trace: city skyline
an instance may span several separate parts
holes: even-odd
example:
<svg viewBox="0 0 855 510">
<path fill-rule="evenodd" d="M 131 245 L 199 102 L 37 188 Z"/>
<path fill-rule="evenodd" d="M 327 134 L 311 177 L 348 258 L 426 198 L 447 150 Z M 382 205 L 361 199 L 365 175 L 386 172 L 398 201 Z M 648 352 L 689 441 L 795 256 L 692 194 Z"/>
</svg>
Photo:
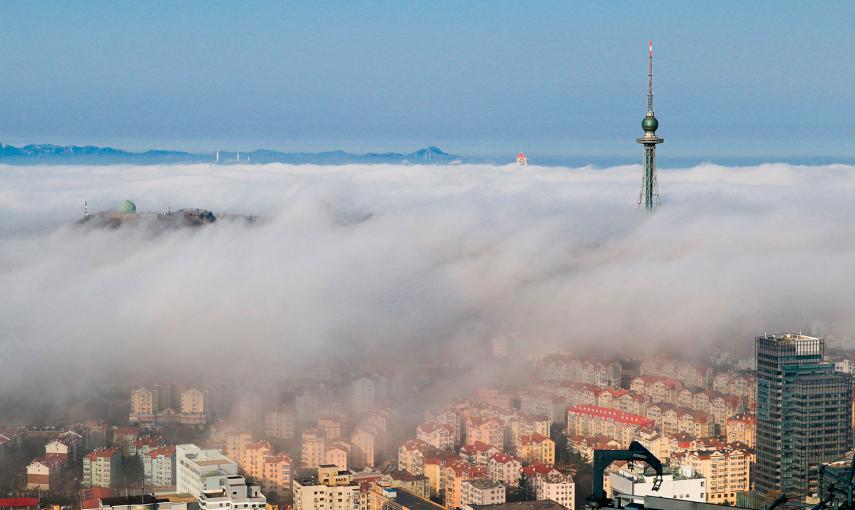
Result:
<svg viewBox="0 0 855 510">
<path fill-rule="evenodd" d="M 643 107 L 644 63 L 640 58 L 649 38 L 657 41 L 658 108 L 668 118 L 669 156 L 678 161 L 754 159 L 760 158 L 852 160 L 853 70 L 843 64 L 842 51 L 853 38 L 844 21 L 854 13 L 850 4 L 724 3 L 690 7 L 663 1 L 656 10 L 630 5 L 618 10 L 594 4 L 545 3 L 531 6 L 439 3 L 407 9 L 391 4 L 349 4 L 326 9 L 319 5 L 248 3 L 241 6 L 187 2 L 156 10 L 134 3 L 8 4 L 9 29 L 1 37 L 8 56 L 0 87 L 5 118 L 0 135 L 7 144 L 42 143 L 113 145 L 134 150 L 153 148 L 198 150 L 233 149 L 399 151 L 433 144 L 463 155 L 512 158 L 520 149 L 544 161 L 591 160 L 634 161 L 634 150 L 624 142 L 636 136 L 637 111 Z M 800 144 L 787 141 L 797 131 Z"/>
</svg>

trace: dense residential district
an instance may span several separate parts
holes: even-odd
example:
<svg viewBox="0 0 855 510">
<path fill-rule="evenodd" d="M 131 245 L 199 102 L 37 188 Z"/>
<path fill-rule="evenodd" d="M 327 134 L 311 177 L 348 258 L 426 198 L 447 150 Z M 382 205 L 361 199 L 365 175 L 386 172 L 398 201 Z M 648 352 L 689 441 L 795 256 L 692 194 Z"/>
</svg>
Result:
<svg viewBox="0 0 855 510">
<path fill-rule="evenodd" d="M 257 509 L 329 510 L 534 509 L 582 508 L 591 491 L 593 451 L 625 449 L 636 440 L 666 465 L 660 480 L 644 463 L 613 462 L 602 476 L 609 497 L 642 498 L 655 490 L 658 497 L 761 509 L 781 494 L 808 505 L 817 498 L 821 465 L 848 462 L 852 455 L 852 389 L 853 359 L 844 351 L 828 352 L 824 339 L 798 334 L 761 335 L 753 340 L 753 355 L 714 354 L 699 362 L 660 355 L 625 359 L 563 353 L 535 354 L 496 337 L 486 350 L 479 376 L 456 380 L 459 365 L 411 361 L 377 362 L 359 373 L 342 365 L 316 366 L 272 389 L 245 388 L 235 383 L 172 381 L 162 374 L 149 381 L 127 381 L 100 415 L 72 423 L 19 423 L 0 426 L 0 507 L 198 510 Z"/>
</svg>

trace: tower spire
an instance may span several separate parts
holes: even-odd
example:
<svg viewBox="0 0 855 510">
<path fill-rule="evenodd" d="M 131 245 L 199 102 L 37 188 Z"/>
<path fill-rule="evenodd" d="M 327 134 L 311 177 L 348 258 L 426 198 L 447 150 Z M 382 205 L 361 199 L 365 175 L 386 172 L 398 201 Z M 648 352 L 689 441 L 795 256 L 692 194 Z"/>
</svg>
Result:
<svg viewBox="0 0 855 510">
<path fill-rule="evenodd" d="M 658 121 L 654 115 L 653 98 L 653 47 L 651 39 L 649 43 L 648 82 L 647 111 L 642 123 L 644 135 L 635 141 L 643 146 L 643 155 L 642 166 L 643 172 L 641 189 L 639 193 L 638 205 L 643 205 L 650 212 L 659 205 L 659 197 L 656 170 L 656 145 L 665 142 L 655 134 L 658 127 Z"/>
<path fill-rule="evenodd" d="M 649 54 L 648 77 L 648 82 L 647 115 L 653 116 L 654 111 L 653 106 L 653 50 L 652 39 L 649 42 Z"/>
</svg>

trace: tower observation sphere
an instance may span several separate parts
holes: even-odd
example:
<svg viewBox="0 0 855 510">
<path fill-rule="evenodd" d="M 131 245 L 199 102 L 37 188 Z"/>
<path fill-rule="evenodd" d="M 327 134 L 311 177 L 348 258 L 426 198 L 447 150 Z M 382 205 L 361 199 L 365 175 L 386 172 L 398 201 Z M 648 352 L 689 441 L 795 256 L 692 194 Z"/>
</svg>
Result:
<svg viewBox="0 0 855 510">
<path fill-rule="evenodd" d="M 646 132 L 655 132 L 658 128 L 659 124 L 657 119 L 653 116 L 645 116 L 642 122 L 642 129 Z"/>
</svg>

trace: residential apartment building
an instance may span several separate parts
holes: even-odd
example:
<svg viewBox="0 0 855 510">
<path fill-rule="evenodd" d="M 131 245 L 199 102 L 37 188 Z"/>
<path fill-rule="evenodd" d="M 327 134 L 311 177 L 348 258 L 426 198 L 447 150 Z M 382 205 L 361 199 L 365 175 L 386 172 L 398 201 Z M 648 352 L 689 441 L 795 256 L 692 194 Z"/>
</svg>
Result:
<svg viewBox="0 0 855 510">
<path fill-rule="evenodd" d="M 439 450 L 453 450 L 455 446 L 455 434 L 454 429 L 451 425 L 436 423 L 422 423 L 417 428 L 417 439 L 421 440 Z"/>
<path fill-rule="evenodd" d="M 121 450 L 116 447 L 95 450 L 83 457 L 83 477 L 82 484 L 86 487 L 113 487 L 118 485 L 121 480 L 121 457 Z"/>
<path fill-rule="evenodd" d="M 144 471 L 144 479 L 147 484 L 155 487 L 175 485 L 177 471 L 176 467 L 175 446 L 166 446 L 151 450 L 143 455 Z"/>
<path fill-rule="evenodd" d="M 153 416 L 159 411 L 158 402 L 158 392 L 143 387 L 132 390 L 131 397 L 131 416 Z"/>
<path fill-rule="evenodd" d="M 537 462 L 547 464 L 555 464 L 555 441 L 546 436 L 536 433 L 529 435 L 521 436 L 516 448 L 516 455 L 526 462 L 532 463 Z"/>
<path fill-rule="evenodd" d="M 753 452 L 744 448 L 725 448 L 714 450 L 689 451 L 679 454 L 672 458 L 672 463 L 687 467 L 707 479 L 706 495 L 708 503 L 735 505 L 737 492 L 750 490 L 750 467 L 753 457 Z"/>
<path fill-rule="evenodd" d="M 36 490 L 47 491 L 57 489 L 60 479 L 61 472 L 65 464 L 64 459 L 59 457 L 49 457 L 45 456 L 34 459 L 27 467 L 26 472 L 27 490 Z"/>
<path fill-rule="evenodd" d="M 522 468 L 522 462 L 518 459 L 512 456 L 502 453 L 497 453 L 492 456 L 488 463 L 488 475 L 490 480 L 500 482 L 507 486 L 514 487 L 519 486 Z"/>
<path fill-rule="evenodd" d="M 495 447 L 501 451 L 504 446 L 504 426 L 500 421 L 494 418 L 474 416 L 466 419 L 465 427 L 466 433 L 466 443 L 471 444 L 478 441 Z"/>
<path fill-rule="evenodd" d="M 193 388 L 182 391 L 180 396 L 181 408 L 181 413 L 186 415 L 205 414 L 205 399 L 203 391 Z"/>
<path fill-rule="evenodd" d="M 278 408 L 265 414 L 264 423 L 266 436 L 276 439 L 291 439 L 295 437 L 295 414 L 292 410 L 285 408 Z"/>
<path fill-rule="evenodd" d="M 756 420 L 754 415 L 746 414 L 739 414 L 727 419 L 725 430 L 725 438 L 728 443 L 740 442 L 751 448 L 755 447 L 755 438 Z"/>
<path fill-rule="evenodd" d="M 263 460 L 263 466 L 261 478 L 262 488 L 262 492 L 275 492 L 280 495 L 287 493 L 291 491 L 292 471 L 292 459 L 287 454 L 281 453 L 266 456 Z"/>
<path fill-rule="evenodd" d="M 192 444 L 176 445 L 176 493 L 185 493 L 198 498 L 201 510 L 256 509 L 266 509 L 266 499 L 257 486 L 247 484 L 246 479 L 238 474 L 238 464 L 222 454 L 219 450 L 211 449 L 204 450 Z"/>
<path fill-rule="evenodd" d="M 316 428 L 308 428 L 303 431 L 301 437 L 301 463 L 302 467 L 316 467 L 322 465 L 324 462 L 326 440 L 321 431 Z"/>
<path fill-rule="evenodd" d="M 494 481 L 487 479 L 472 479 L 461 482 L 461 506 L 470 505 L 488 505 L 505 503 L 506 499 L 506 493 L 505 486 L 500 482 Z"/>
</svg>

